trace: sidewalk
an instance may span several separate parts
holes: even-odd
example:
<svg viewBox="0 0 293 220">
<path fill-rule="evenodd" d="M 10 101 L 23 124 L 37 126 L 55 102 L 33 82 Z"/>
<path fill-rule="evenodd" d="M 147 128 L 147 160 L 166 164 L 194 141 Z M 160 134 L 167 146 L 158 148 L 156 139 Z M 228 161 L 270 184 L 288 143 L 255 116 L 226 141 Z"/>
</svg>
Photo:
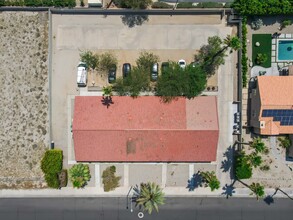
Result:
<svg viewBox="0 0 293 220">
<path fill-rule="evenodd" d="M 30 198 L 39 197 L 47 198 L 54 197 L 126 197 L 129 191 L 130 187 L 119 187 L 114 191 L 108 192 L 104 192 L 103 188 L 99 187 L 86 187 L 83 189 L 74 189 L 71 187 L 67 187 L 60 190 L 49 189 L 29 190 L 0 190 L 0 198 L 22 198 L 26 197 Z M 216 190 L 213 192 L 211 192 L 210 188 L 198 188 L 193 191 L 188 191 L 188 189 L 184 187 L 167 187 L 163 190 L 166 197 L 226 197 L 225 191 L 221 189 L 222 190 Z M 255 197 L 254 195 L 250 195 L 252 191 L 246 188 L 238 188 L 233 190 L 232 197 Z M 276 191 L 275 189 L 265 189 L 265 196 L 272 196 L 272 194 L 274 198 L 286 198 L 288 197 L 279 191 L 274 195 Z M 291 197 L 293 197 L 293 188 L 284 189 L 281 190 L 285 192 Z"/>
</svg>

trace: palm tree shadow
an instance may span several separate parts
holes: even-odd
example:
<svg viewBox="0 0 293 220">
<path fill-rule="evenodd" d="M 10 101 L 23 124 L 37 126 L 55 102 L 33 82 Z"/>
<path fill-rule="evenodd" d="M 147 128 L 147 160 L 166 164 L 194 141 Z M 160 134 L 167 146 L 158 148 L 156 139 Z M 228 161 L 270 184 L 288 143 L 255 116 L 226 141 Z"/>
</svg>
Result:
<svg viewBox="0 0 293 220">
<path fill-rule="evenodd" d="M 109 108 L 111 104 L 115 104 L 114 103 L 111 96 L 103 96 L 102 101 L 101 99 L 102 104 L 108 108 Z"/>
<path fill-rule="evenodd" d="M 264 202 L 269 205 L 273 203 L 274 203 L 274 198 L 273 198 L 276 194 L 278 191 L 279 191 L 289 198 L 291 200 L 293 200 L 293 198 L 281 189 L 277 187 L 275 190 L 275 192 L 271 195 L 269 195 L 264 198 Z"/>
<path fill-rule="evenodd" d="M 234 185 L 236 181 L 235 179 L 232 184 L 228 185 L 227 183 L 222 189 L 225 191 L 221 194 L 224 195 L 226 195 L 227 200 L 228 198 L 233 196 L 233 193 L 235 193 L 235 189 Z"/>
<path fill-rule="evenodd" d="M 232 166 L 233 168 L 233 164 L 234 148 L 231 146 L 229 146 L 226 151 L 225 151 L 223 155 L 225 159 L 221 162 L 221 168 L 223 172 L 230 172 L 230 178 L 232 179 L 234 178 L 233 173 Z"/>
<path fill-rule="evenodd" d="M 127 27 L 131 28 L 137 25 L 141 25 L 145 22 L 148 21 L 148 15 L 142 15 L 128 14 L 130 15 L 125 15 L 121 16 L 122 22 L 123 24 L 129 26 Z"/>
<path fill-rule="evenodd" d="M 202 182 L 203 182 L 202 178 L 199 172 L 198 172 L 194 174 L 193 174 L 192 178 L 188 180 L 188 184 L 186 188 L 190 189 L 188 190 L 190 191 L 194 191 L 194 189 L 200 186 L 202 186 Z"/>
</svg>

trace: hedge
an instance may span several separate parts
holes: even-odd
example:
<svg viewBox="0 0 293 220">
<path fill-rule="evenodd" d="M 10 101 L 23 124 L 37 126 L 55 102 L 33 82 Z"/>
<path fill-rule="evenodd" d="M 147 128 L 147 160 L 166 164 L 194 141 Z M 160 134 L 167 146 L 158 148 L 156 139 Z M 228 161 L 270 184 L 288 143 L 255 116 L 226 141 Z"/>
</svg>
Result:
<svg viewBox="0 0 293 220">
<path fill-rule="evenodd" d="M 293 12 L 293 1 L 291 0 L 235 0 L 232 5 L 232 6 L 236 11 L 242 15 L 283 15 L 292 14 Z"/>
<path fill-rule="evenodd" d="M 247 85 L 247 79 L 248 67 L 247 60 L 248 62 L 247 51 L 247 18 L 245 17 L 243 17 L 242 24 L 242 61 L 241 59 L 242 67 L 242 86 L 245 88 Z"/>
<path fill-rule="evenodd" d="M 62 169 L 63 157 L 62 150 L 56 149 L 52 150 L 47 150 L 44 155 L 44 156 L 41 161 L 41 168 L 43 172 L 45 175 L 45 179 L 47 183 L 48 187 L 55 188 L 59 188 L 60 186 L 58 175 L 61 171 Z"/>
<path fill-rule="evenodd" d="M 176 8 L 196 8 L 195 4 L 194 6 L 192 2 L 180 2 L 182 3 L 178 3 Z"/>
<path fill-rule="evenodd" d="M 19 6 L 38 7 L 49 7 L 53 6 L 58 7 L 67 7 L 72 8 L 76 6 L 76 1 L 74 0 L 0 0 L 0 7 L 3 6 Z"/>
<path fill-rule="evenodd" d="M 153 2 L 152 4 L 152 8 L 173 8 L 173 6 L 168 4 L 164 2 Z"/>
<path fill-rule="evenodd" d="M 214 2 L 201 2 L 203 3 L 199 3 L 195 6 L 198 8 L 222 8 L 224 7 L 222 3 Z"/>
</svg>

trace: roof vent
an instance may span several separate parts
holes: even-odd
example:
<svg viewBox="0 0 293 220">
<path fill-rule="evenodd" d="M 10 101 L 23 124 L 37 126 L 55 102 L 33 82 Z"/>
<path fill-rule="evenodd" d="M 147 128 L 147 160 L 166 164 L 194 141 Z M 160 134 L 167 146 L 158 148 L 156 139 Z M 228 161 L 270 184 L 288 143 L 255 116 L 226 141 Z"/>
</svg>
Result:
<svg viewBox="0 0 293 220">
<path fill-rule="evenodd" d="M 263 128 L 261 129 L 265 128 L 265 121 L 260 121 L 260 128 Z"/>
</svg>

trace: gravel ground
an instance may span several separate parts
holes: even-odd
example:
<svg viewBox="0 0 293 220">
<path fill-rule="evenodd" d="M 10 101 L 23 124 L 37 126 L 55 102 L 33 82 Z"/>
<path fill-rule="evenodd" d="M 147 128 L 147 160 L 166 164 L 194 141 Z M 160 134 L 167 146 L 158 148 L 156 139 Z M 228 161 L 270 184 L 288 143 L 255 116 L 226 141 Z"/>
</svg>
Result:
<svg viewBox="0 0 293 220">
<path fill-rule="evenodd" d="M 0 131 L 0 188 L 41 188 L 46 186 L 40 166 L 40 161 L 44 152 L 48 146 L 49 134 L 48 109 L 48 68 L 47 64 L 48 50 L 48 13 L 18 12 L 1 12 L 0 17 L 0 80 L 1 84 L 0 89 L 0 116 L 1 120 Z"/>
</svg>

